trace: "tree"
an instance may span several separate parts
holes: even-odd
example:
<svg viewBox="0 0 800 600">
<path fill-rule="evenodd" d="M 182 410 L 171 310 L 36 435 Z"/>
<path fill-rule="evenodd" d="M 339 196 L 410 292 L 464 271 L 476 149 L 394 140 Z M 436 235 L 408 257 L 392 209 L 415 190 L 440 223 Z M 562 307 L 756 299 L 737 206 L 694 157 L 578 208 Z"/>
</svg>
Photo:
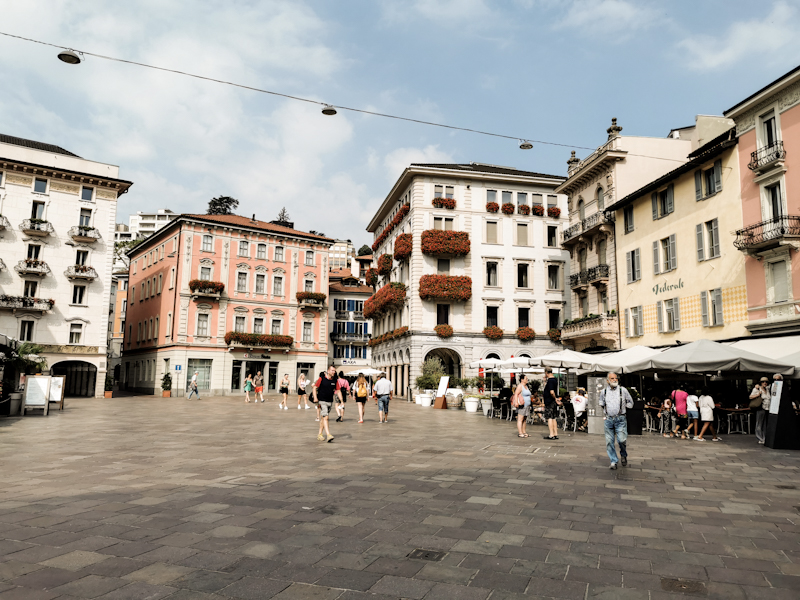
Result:
<svg viewBox="0 0 800 600">
<path fill-rule="evenodd" d="M 210 200 L 208 205 L 207 214 L 212 215 L 229 215 L 233 214 L 233 210 L 237 208 L 240 202 L 236 199 L 228 196 L 219 196 Z"/>
<path fill-rule="evenodd" d="M 416 382 L 417 388 L 421 390 L 432 389 L 436 389 L 439 383 L 440 378 L 446 375 L 442 361 L 437 357 L 431 357 L 424 362 L 422 368 L 422 375 L 416 378 Z"/>
<path fill-rule="evenodd" d="M 372 250 L 368 245 L 364 244 L 358 251 L 358 256 L 365 256 L 370 255 L 372 254 Z"/>
<path fill-rule="evenodd" d="M 114 247 L 114 263 L 121 262 L 128 268 L 130 264 L 130 260 L 126 253 L 132 248 L 140 244 L 145 238 L 136 239 L 122 242 L 115 242 Z"/>
<path fill-rule="evenodd" d="M 320 231 L 315 230 L 311 229 L 313 230 L 309 230 L 309 233 L 313 235 L 317 235 L 321 237 L 327 237 L 325 233 Z"/>
<path fill-rule="evenodd" d="M 290 222 L 291 218 L 288 212 L 285 207 L 282 207 L 278 215 L 276 220 L 279 222 Z"/>
</svg>

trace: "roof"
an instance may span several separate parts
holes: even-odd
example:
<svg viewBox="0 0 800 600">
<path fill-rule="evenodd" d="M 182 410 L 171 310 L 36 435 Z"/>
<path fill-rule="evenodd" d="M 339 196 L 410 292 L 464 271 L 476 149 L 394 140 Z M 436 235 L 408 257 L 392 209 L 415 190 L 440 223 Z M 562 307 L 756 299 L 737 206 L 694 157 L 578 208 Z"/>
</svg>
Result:
<svg viewBox="0 0 800 600">
<path fill-rule="evenodd" d="M 370 286 L 362 284 L 355 286 L 346 286 L 339 282 L 329 284 L 329 292 L 332 293 L 338 292 L 339 293 L 355 293 L 371 295 L 374 293 L 374 289 Z"/>
<path fill-rule="evenodd" d="M 513 175 L 554 178 L 564 180 L 564 176 L 544 174 L 540 173 L 520 170 L 510 167 L 471 162 L 467 164 L 445 163 L 410 163 L 414 166 L 471 172 Z"/>
<path fill-rule="evenodd" d="M 372 262 L 373 258 L 373 254 L 368 254 L 370 255 L 355 256 L 356 260 L 363 261 L 367 261 Z"/>
<path fill-rule="evenodd" d="M 80 158 L 79 156 L 58 146 L 8 135 L 4 134 L 0 134 L 0 143 L 4 143 L 58 154 Z"/>
<path fill-rule="evenodd" d="M 264 221 L 256 220 L 239 215 L 219 215 L 197 214 L 182 214 L 181 217 L 210 222 L 262 230 L 273 233 L 296 236 L 317 240 L 324 242 L 334 243 L 334 239 L 298 230 Z"/>
<path fill-rule="evenodd" d="M 725 111 L 723 111 L 723 115 L 727 116 L 728 114 L 744 104 L 748 103 L 751 100 L 782 81 L 782 80 L 787 79 L 800 72 L 800 65 L 771 82 Z"/>
</svg>

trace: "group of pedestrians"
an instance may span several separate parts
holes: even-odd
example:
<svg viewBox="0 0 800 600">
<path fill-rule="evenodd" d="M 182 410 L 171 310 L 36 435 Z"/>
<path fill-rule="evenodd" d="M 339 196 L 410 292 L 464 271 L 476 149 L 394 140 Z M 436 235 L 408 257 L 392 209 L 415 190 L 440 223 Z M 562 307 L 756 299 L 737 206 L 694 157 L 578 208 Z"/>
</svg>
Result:
<svg viewBox="0 0 800 600">
<path fill-rule="evenodd" d="M 722 441 L 714 428 L 714 413 L 715 403 L 707 388 L 690 393 L 684 385 L 680 385 L 670 393 L 670 395 L 661 402 L 656 416 L 660 423 L 663 437 L 699 441 L 705 441 L 705 431 L 710 431 L 713 441 L 718 442 Z M 658 399 L 654 398 L 650 403 L 658 406 Z"/>
</svg>

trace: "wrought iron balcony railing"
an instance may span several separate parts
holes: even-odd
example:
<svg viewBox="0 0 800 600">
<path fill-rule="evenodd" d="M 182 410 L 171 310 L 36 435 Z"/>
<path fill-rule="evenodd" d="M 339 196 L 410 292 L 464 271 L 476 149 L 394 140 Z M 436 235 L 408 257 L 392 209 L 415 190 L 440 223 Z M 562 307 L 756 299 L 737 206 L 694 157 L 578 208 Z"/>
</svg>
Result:
<svg viewBox="0 0 800 600">
<path fill-rule="evenodd" d="M 761 170 L 774 163 L 785 158 L 785 152 L 782 141 L 775 141 L 770 145 L 762 147 L 751 153 L 751 160 L 747 167 L 754 171 Z"/>
<path fill-rule="evenodd" d="M 36 259 L 24 259 L 19 261 L 14 270 L 20 274 L 42 276 L 42 277 L 50 273 L 50 269 L 45 261 Z"/>
<path fill-rule="evenodd" d="M 784 215 L 752 225 L 737 231 L 733 246 L 742 251 L 754 250 L 770 246 L 779 245 L 782 239 L 800 237 L 800 216 L 794 215 Z"/>
<path fill-rule="evenodd" d="M 331 333 L 330 336 L 333 341 L 360 341 L 365 342 L 369 341 L 371 334 L 355 333 Z"/>
<path fill-rule="evenodd" d="M 604 279 L 608 279 L 609 275 L 609 265 L 605 264 L 601 264 L 594 267 L 589 268 L 587 274 L 587 278 L 590 283 L 596 282 Z"/>
<path fill-rule="evenodd" d="M 5 216 L 1 215 L 0 216 L 0 231 L 10 227 L 10 224 L 8 220 Z"/>
<path fill-rule="evenodd" d="M 25 219 L 20 226 L 20 230 L 29 235 L 43 237 L 54 233 L 53 225 L 47 221 L 39 219 Z"/>
<path fill-rule="evenodd" d="M 100 239 L 100 234 L 98 229 L 93 227 L 79 226 L 74 226 L 69 229 L 68 234 L 75 242 L 84 243 L 93 243 Z"/>
<path fill-rule="evenodd" d="M 578 320 L 578 322 L 569 323 L 562 326 L 561 335 L 562 340 L 591 335 L 602 334 L 611 334 L 618 333 L 618 320 L 615 314 L 601 315 L 591 318 Z"/>
<path fill-rule="evenodd" d="M 348 319 L 350 314 L 350 311 L 342 310 L 336 310 L 335 313 L 335 318 L 338 319 Z"/>
<path fill-rule="evenodd" d="M 83 280 L 92 281 L 98 277 L 96 270 L 93 267 L 84 265 L 70 265 L 64 273 L 68 279 L 77 280 Z"/>
<path fill-rule="evenodd" d="M 364 316 L 363 311 L 355 311 L 354 310 L 353 315 L 354 320 L 364 320 Z"/>
<path fill-rule="evenodd" d="M 565 229 L 562 233 L 562 241 L 566 242 L 580 234 L 582 230 L 582 223 L 577 223 Z"/>
<path fill-rule="evenodd" d="M 21 296 L 12 296 L 0 294 L 0 308 L 7 309 L 18 309 L 18 308 L 30 310 L 46 311 L 51 310 L 55 302 L 51 299 L 44 299 Z"/>
<path fill-rule="evenodd" d="M 586 232 L 602 224 L 615 222 L 615 214 L 610 211 L 599 211 L 564 230 L 562 234 L 562 242 L 565 243 L 575 238 L 582 233 Z"/>
</svg>

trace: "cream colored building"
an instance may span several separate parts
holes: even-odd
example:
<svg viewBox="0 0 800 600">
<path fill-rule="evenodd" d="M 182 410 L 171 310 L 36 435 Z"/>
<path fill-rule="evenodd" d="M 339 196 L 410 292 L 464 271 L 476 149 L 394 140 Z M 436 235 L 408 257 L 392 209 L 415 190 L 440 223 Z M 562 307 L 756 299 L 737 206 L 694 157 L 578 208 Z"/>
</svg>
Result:
<svg viewBox="0 0 800 600">
<path fill-rule="evenodd" d="M 723 340 L 747 335 L 747 301 L 744 258 L 733 246 L 734 232 L 742 226 L 737 140 L 732 120 L 716 119 L 719 135 L 691 152 L 686 163 L 640 188 L 609 207 L 616 215 L 617 235 L 616 256 L 623 349 L 637 345 L 660 346 L 691 342 L 700 339 Z"/>
</svg>

